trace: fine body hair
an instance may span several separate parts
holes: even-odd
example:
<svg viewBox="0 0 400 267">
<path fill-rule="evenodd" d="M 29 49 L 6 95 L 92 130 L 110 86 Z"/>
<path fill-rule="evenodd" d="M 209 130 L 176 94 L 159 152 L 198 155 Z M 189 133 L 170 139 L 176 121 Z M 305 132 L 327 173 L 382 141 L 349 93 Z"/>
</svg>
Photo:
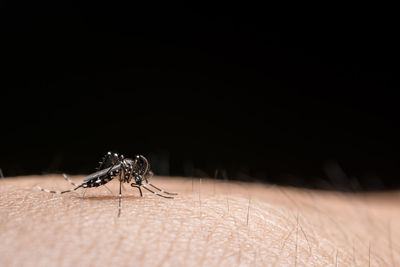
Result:
<svg viewBox="0 0 400 267">
<path fill-rule="evenodd" d="M 352 194 L 291 188 L 251 183 L 244 183 L 194 178 L 153 177 L 153 181 L 161 187 L 179 193 L 174 199 L 166 199 L 147 192 L 142 197 L 130 187 L 124 190 L 121 216 L 118 218 L 118 182 L 110 182 L 107 188 L 82 189 L 63 195 L 50 194 L 37 190 L 36 186 L 62 190 L 68 189 L 68 185 L 60 175 L 46 175 L 3 179 L 0 184 L 0 232 L 2 243 L 0 247 L 0 266 L 50 266 L 54 265 L 105 266 L 117 265 L 128 266 L 395 266 L 400 262 L 400 212 L 397 204 L 399 196 L 398 192 L 386 193 Z M 83 179 L 76 176 L 70 179 L 76 183 Z"/>
</svg>

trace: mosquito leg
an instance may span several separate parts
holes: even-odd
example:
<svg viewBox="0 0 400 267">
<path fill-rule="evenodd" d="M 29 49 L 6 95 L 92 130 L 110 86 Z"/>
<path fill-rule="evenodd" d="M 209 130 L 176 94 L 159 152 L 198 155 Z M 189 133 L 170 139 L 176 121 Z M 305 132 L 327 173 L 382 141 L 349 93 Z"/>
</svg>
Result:
<svg viewBox="0 0 400 267">
<path fill-rule="evenodd" d="M 69 190 L 63 191 L 55 191 L 42 188 L 39 186 L 37 186 L 38 189 L 45 192 L 49 193 L 58 194 L 62 194 L 72 192 L 76 190 L 81 187 L 83 186 L 81 185 L 80 185 L 76 186 L 76 187 Z"/>
<path fill-rule="evenodd" d="M 171 195 L 179 195 L 176 193 L 171 193 L 163 190 L 157 187 L 150 183 L 148 179 L 152 178 L 154 174 L 151 170 L 147 172 L 149 173 L 148 174 L 147 178 L 145 175 L 145 178 L 146 184 L 150 185 L 150 186 L 159 191 L 166 194 Z"/>
<path fill-rule="evenodd" d="M 118 213 L 118 217 L 120 217 L 121 211 L 122 194 L 122 170 L 120 174 L 120 178 L 119 181 L 120 179 L 119 195 L 119 200 Z"/>
<path fill-rule="evenodd" d="M 131 186 L 139 189 L 140 195 L 142 198 L 143 196 L 142 191 L 140 186 L 132 184 L 131 185 Z"/>
<path fill-rule="evenodd" d="M 115 166 L 119 164 L 120 163 L 116 163 L 112 164 L 112 165 L 107 172 L 106 175 L 109 175 L 112 170 Z M 120 166 L 122 166 L 121 163 Z"/>
<path fill-rule="evenodd" d="M 145 184 L 141 184 L 140 186 L 152 193 L 161 197 L 166 198 L 173 199 L 173 197 L 167 196 L 162 195 L 155 192 L 145 186 Z"/>
<path fill-rule="evenodd" d="M 162 193 L 164 193 L 170 195 L 179 195 L 176 193 L 171 193 L 163 190 L 155 186 L 150 183 L 146 183 L 155 189 L 161 192 Z"/>
<path fill-rule="evenodd" d="M 74 182 L 69 179 L 65 173 L 62 174 L 65 180 L 74 186 L 77 187 L 78 185 L 74 183 Z"/>
<path fill-rule="evenodd" d="M 140 155 L 138 156 L 144 161 L 146 166 L 145 167 L 145 171 L 144 169 L 143 174 L 146 174 L 147 173 L 149 169 L 149 165 L 148 161 L 144 156 Z"/>
</svg>

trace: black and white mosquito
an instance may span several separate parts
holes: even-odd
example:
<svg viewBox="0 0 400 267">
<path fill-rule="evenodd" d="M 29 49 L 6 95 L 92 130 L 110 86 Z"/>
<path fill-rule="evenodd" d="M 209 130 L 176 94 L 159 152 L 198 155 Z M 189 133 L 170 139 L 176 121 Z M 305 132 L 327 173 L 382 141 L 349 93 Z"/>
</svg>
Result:
<svg viewBox="0 0 400 267">
<path fill-rule="evenodd" d="M 137 188 L 143 198 L 141 187 L 156 195 L 165 198 L 174 198 L 170 195 L 177 195 L 177 193 L 170 193 L 159 188 L 150 183 L 149 179 L 154 175 L 150 168 L 148 160 L 143 155 L 138 155 L 133 159 L 126 158 L 122 155 L 115 153 L 108 152 L 103 158 L 96 172 L 86 176 L 82 184 L 78 185 L 71 181 L 64 173 L 64 178 L 75 187 L 65 191 L 55 191 L 42 188 L 38 186 L 39 189 L 45 192 L 56 194 L 62 194 L 72 192 L 80 188 L 85 188 L 96 187 L 104 185 L 113 179 L 118 176 L 120 184 L 119 189 L 119 196 L 118 217 L 121 211 L 122 189 L 122 183 L 130 183 L 132 180 L 131 186 Z"/>
</svg>

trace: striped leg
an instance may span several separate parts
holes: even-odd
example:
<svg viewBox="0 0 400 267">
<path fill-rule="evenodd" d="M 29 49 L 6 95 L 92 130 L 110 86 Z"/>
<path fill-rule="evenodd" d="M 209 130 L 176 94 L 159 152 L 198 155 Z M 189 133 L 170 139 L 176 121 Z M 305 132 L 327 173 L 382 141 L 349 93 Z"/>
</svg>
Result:
<svg viewBox="0 0 400 267">
<path fill-rule="evenodd" d="M 83 186 L 81 185 L 80 185 L 76 186 L 76 187 L 69 190 L 63 191 L 55 191 L 42 188 L 39 186 L 37 186 L 38 189 L 45 192 L 49 193 L 58 194 L 62 194 L 72 192 L 76 190 L 81 187 Z"/>
<path fill-rule="evenodd" d="M 161 192 L 162 193 L 164 193 L 168 195 L 179 195 L 176 193 L 171 193 L 163 190 L 157 187 L 150 183 L 149 184 L 149 179 L 153 177 L 154 173 L 150 170 L 149 172 L 148 170 L 148 175 L 145 179 L 147 185 L 149 185 L 155 189 Z"/>
<path fill-rule="evenodd" d="M 176 193 L 171 193 L 163 190 L 155 186 L 150 183 L 147 183 L 147 185 L 149 185 L 160 192 L 160 193 L 164 193 L 168 195 L 179 195 Z"/>
<path fill-rule="evenodd" d="M 119 218 L 121 213 L 121 209 L 122 203 L 121 205 L 122 199 L 122 175 L 123 171 L 121 171 L 120 174 L 119 181 L 120 179 L 119 195 L 119 201 L 118 212 L 118 216 Z"/>
<path fill-rule="evenodd" d="M 147 188 L 145 184 L 141 184 L 140 186 L 152 193 L 161 197 L 166 198 L 173 199 L 173 197 L 167 196 L 162 195 L 157 193 L 157 192 L 152 191 L 151 189 Z"/>
<path fill-rule="evenodd" d="M 77 187 L 78 185 L 74 183 L 74 182 L 69 179 L 65 173 L 62 174 L 65 180 L 74 186 Z"/>
</svg>

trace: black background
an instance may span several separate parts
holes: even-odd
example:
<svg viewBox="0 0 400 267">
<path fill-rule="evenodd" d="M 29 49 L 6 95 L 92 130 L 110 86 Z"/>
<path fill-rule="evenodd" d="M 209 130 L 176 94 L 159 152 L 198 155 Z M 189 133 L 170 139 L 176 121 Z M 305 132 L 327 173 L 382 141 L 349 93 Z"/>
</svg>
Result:
<svg viewBox="0 0 400 267">
<path fill-rule="evenodd" d="M 161 6 L 155 3 L 126 6 L 87 5 L 58 1 L 52 4 L 20 3 L 1 8 L 1 113 L 0 166 L 6 176 L 52 172 L 87 173 L 92 171 L 103 154 L 110 150 L 122 153 L 128 157 L 139 153 L 149 156 L 157 174 L 214 177 L 216 169 L 218 178 L 259 180 L 274 183 L 343 190 L 374 190 L 399 188 L 399 164 L 398 83 L 399 59 L 398 22 L 390 7 L 358 7 L 311 6 L 289 7 L 237 5 L 222 6 Z"/>
</svg>

